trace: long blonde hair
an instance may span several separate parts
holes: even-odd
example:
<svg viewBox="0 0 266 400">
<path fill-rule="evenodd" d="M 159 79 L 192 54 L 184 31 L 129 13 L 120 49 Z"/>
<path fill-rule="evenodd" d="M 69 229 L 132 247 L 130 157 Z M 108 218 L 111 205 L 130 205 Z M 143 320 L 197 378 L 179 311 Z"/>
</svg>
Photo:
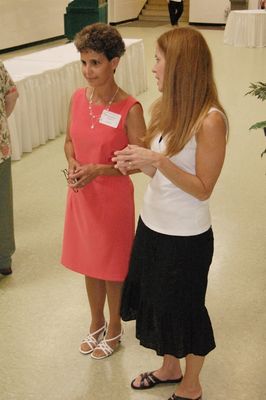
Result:
<svg viewBox="0 0 266 400">
<path fill-rule="evenodd" d="M 199 130 L 205 117 L 211 107 L 215 107 L 224 112 L 223 108 L 218 99 L 217 91 L 213 76 L 212 57 L 206 41 L 199 32 L 191 28 L 175 28 L 161 35 L 157 41 L 158 46 L 165 58 L 165 66 L 162 96 L 153 104 L 151 112 L 151 120 L 148 127 L 147 133 L 144 139 L 145 144 L 149 147 L 153 139 L 156 135 L 161 134 L 166 140 L 166 155 L 171 156 L 182 150 L 193 134 Z"/>
</svg>

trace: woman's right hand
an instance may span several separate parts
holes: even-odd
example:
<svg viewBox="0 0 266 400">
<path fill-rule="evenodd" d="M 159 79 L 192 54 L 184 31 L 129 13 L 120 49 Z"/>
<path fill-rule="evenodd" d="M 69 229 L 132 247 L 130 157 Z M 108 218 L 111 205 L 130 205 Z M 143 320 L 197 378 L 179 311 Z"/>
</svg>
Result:
<svg viewBox="0 0 266 400">
<path fill-rule="evenodd" d="M 77 179 L 73 179 L 72 176 L 79 168 L 80 167 L 80 163 L 76 160 L 72 158 L 68 160 L 68 183 L 70 187 L 74 190 L 74 187 L 73 189 L 72 185 L 77 183 Z"/>
<path fill-rule="evenodd" d="M 102 173 L 102 169 L 100 164 L 85 164 L 81 165 L 78 165 L 75 169 L 73 173 L 69 174 L 69 186 L 74 189 L 79 189 L 84 187 Z"/>
<path fill-rule="evenodd" d="M 80 167 L 80 163 L 76 160 L 72 158 L 68 160 L 68 172 L 70 175 L 74 174 L 76 170 Z"/>
</svg>

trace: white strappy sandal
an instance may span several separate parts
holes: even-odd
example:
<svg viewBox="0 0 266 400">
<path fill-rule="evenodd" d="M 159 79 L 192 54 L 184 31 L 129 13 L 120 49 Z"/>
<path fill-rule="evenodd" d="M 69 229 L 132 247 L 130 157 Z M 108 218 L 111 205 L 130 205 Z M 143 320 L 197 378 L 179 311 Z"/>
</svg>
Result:
<svg viewBox="0 0 266 400">
<path fill-rule="evenodd" d="M 115 350 L 119 345 L 121 342 L 121 338 L 124 333 L 123 328 L 120 333 L 120 334 L 115 337 L 108 339 L 103 338 L 97 345 L 93 351 L 95 350 L 101 350 L 104 354 L 100 356 L 97 356 L 92 353 L 90 357 L 97 360 L 106 358 L 112 355 Z M 111 346 L 107 343 L 119 339 L 115 347 L 114 348 L 110 347 Z"/>
<path fill-rule="evenodd" d="M 103 326 L 96 331 L 88 334 L 82 341 L 80 347 L 79 346 L 79 351 L 83 354 L 89 354 L 93 352 L 94 350 L 102 340 L 103 339 L 107 329 L 107 323 L 105 322 L 104 326 Z M 89 349 L 87 350 L 82 350 L 82 349 L 81 345 L 86 343 L 89 347 Z M 97 338 L 94 337 L 96 336 Z"/>
</svg>

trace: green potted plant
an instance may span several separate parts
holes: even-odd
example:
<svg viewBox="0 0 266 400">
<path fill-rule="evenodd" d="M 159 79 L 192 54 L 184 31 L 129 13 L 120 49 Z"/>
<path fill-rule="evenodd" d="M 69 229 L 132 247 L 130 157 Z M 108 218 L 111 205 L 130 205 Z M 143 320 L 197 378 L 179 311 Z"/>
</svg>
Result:
<svg viewBox="0 0 266 400">
<path fill-rule="evenodd" d="M 251 83 L 249 87 L 250 91 L 245 94 L 247 95 L 252 95 L 263 101 L 266 100 L 266 83 L 261 82 L 257 82 L 255 83 Z M 265 137 L 266 135 L 266 121 L 261 121 L 252 125 L 249 129 L 249 130 L 262 128 L 264 131 Z M 265 153 L 266 155 L 266 147 L 265 149 L 261 154 L 261 158 Z"/>
</svg>

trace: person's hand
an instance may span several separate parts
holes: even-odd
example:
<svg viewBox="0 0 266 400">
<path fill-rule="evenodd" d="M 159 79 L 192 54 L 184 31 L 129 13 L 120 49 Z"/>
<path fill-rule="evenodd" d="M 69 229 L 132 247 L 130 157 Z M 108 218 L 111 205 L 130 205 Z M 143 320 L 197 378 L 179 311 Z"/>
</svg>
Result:
<svg viewBox="0 0 266 400">
<path fill-rule="evenodd" d="M 121 169 L 127 169 L 128 171 L 138 169 L 142 170 L 144 168 L 148 166 L 153 166 L 153 164 L 157 162 L 163 156 L 159 153 L 157 153 L 145 148 L 134 145 L 129 145 L 122 150 L 116 151 L 114 153 L 115 156 L 111 159 L 115 164 L 115 168 L 119 169 L 122 173 Z"/>
<path fill-rule="evenodd" d="M 83 165 L 79 165 L 73 172 L 69 173 L 69 186 L 73 188 L 74 189 L 78 189 L 82 188 L 89 183 L 99 175 L 99 170 L 97 164 L 85 164 Z"/>
<path fill-rule="evenodd" d="M 67 180 L 68 186 L 73 188 L 72 189 L 76 192 L 79 191 L 72 186 L 77 182 L 76 180 L 72 178 L 72 176 L 76 169 L 80 167 L 80 165 L 74 158 L 70 158 L 68 161 L 68 169 L 66 170 L 67 169 L 62 170 Z"/>
<path fill-rule="evenodd" d="M 73 158 L 68 161 L 68 173 L 69 175 L 74 173 L 80 166 L 80 163 L 76 160 Z"/>
<path fill-rule="evenodd" d="M 115 168 L 119 170 L 120 171 L 122 175 L 128 175 L 128 168 L 126 166 L 122 167 L 122 166 L 119 167 L 115 165 Z"/>
</svg>

